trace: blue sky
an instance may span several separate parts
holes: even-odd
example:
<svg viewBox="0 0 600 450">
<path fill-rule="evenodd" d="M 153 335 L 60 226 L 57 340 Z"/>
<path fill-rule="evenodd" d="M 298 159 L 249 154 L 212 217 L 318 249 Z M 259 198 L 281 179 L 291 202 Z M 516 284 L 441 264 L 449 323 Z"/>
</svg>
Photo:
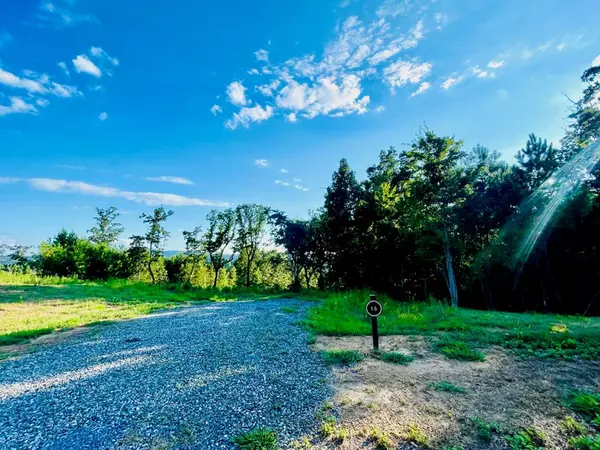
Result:
<svg viewBox="0 0 600 450">
<path fill-rule="evenodd" d="M 0 21 L 0 241 L 36 244 L 65 227 L 82 234 L 93 225 L 94 207 L 118 206 L 127 236 L 142 231 L 138 215 L 162 203 L 176 212 L 167 225 L 172 234 L 168 248 L 182 247 L 181 231 L 202 223 L 210 208 L 249 202 L 266 204 L 300 217 L 322 204 L 324 191 L 340 158 L 346 157 L 361 178 L 382 149 L 409 143 L 423 123 L 439 134 L 453 134 L 464 140 L 467 149 L 478 143 L 500 150 L 509 161 L 532 132 L 556 142 L 563 133 L 568 102 L 563 93 L 576 98 L 581 90 L 579 75 L 600 57 L 600 8 L 596 0 L 491 1 L 433 0 L 368 1 L 342 0 L 190 2 L 83 0 L 2 1 Z"/>
</svg>

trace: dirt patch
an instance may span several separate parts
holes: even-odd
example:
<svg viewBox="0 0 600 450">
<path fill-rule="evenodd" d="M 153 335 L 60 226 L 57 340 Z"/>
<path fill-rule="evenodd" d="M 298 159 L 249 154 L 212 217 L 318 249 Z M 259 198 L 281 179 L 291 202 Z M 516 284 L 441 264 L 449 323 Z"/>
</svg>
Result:
<svg viewBox="0 0 600 450">
<path fill-rule="evenodd" d="M 71 329 L 58 331 L 49 334 L 43 335 L 24 343 L 20 344 L 0 346 L 0 353 L 20 354 L 30 350 L 37 346 L 54 344 L 74 336 L 77 336 L 90 331 L 92 327 L 79 327 Z"/>
<path fill-rule="evenodd" d="M 411 426 L 416 426 L 428 439 L 429 447 L 440 448 L 451 445 L 461 445 L 465 448 L 507 448 L 503 435 L 533 425 L 547 434 L 547 447 L 552 448 L 567 448 L 567 437 L 563 433 L 560 425 L 565 416 L 572 414 L 563 404 L 564 395 L 572 388 L 600 390 L 600 363 L 584 361 L 570 362 L 558 360 L 521 359 L 497 347 L 489 351 L 485 362 L 463 362 L 447 359 L 442 355 L 431 351 L 431 343 L 422 337 L 398 336 L 385 336 L 380 343 L 381 351 L 398 351 L 415 356 L 415 360 L 407 366 L 386 363 L 372 356 L 352 367 L 334 369 L 336 387 L 333 402 L 339 415 L 339 426 L 349 429 L 351 437 L 340 443 L 323 443 L 323 448 L 360 449 L 376 447 L 366 438 L 372 429 L 376 428 L 389 435 L 394 444 L 402 445 Z M 319 337 L 314 345 L 314 350 L 337 349 L 350 349 L 370 353 L 372 343 L 370 337 Z M 489 442 L 478 436 L 475 418 L 499 424 L 501 431 L 493 433 Z M 429 385 L 445 381 L 464 389 L 464 393 L 443 392 L 434 389 Z"/>
</svg>

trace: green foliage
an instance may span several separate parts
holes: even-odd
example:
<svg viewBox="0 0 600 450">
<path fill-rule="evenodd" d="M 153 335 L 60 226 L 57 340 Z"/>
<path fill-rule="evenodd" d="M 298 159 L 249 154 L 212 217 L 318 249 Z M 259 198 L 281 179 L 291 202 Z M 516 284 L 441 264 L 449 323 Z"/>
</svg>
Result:
<svg viewBox="0 0 600 450">
<path fill-rule="evenodd" d="M 585 436 L 571 437 L 568 442 L 571 447 L 575 449 L 582 450 L 600 450 L 600 434 L 593 436 Z"/>
<path fill-rule="evenodd" d="M 389 362 L 396 364 L 407 365 L 414 360 L 414 356 L 406 355 L 400 352 L 384 352 L 380 354 L 380 358 L 384 361 Z"/>
<path fill-rule="evenodd" d="M 452 340 L 442 340 L 437 343 L 436 348 L 449 359 L 454 359 L 464 361 L 485 361 L 485 356 L 481 351 L 474 349 L 472 345 L 464 341 Z"/>
<path fill-rule="evenodd" d="M 429 439 L 427 435 L 415 424 L 410 424 L 408 430 L 403 434 L 403 438 L 408 441 L 413 442 L 421 446 L 427 446 Z"/>
<path fill-rule="evenodd" d="M 596 393 L 581 391 L 577 391 L 570 394 L 567 401 L 570 408 L 577 412 L 587 415 L 589 417 L 594 417 L 600 414 L 600 394 Z"/>
<path fill-rule="evenodd" d="M 490 442 L 492 440 L 493 434 L 501 431 L 501 425 L 494 421 L 490 422 L 485 420 L 481 418 L 472 418 L 471 421 L 475 427 L 478 438 L 486 442 Z"/>
<path fill-rule="evenodd" d="M 369 439 L 375 444 L 375 448 L 379 450 L 393 450 L 394 446 L 389 435 L 377 428 L 372 428 L 369 434 Z"/>
<path fill-rule="evenodd" d="M 364 360 L 365 356 L 364 354 L 358 351 L 352 350 L 330 350 L 322 352 L 325 362 L 331 364 L 341 364 L 348 365 L 360 362 L 360 361 Z"/>
<path fill-rule="evenodd" d="M 274 431 L 266 428 L 258 428 L 232 439 L 232 442 L 237 445 L 240 450 L 278 450 L 277 441 L 277 437 Z"/>
<path fill-rule="evenodd" d="M 515 433 L 516 434 L 506 436 L 506 441 L 512 450 L 543 450 L 545 447 L 545 443 L 547 438 L 545 433 L 532 426 Z"/>
<path fill-rule="evenodd" d="M 566 416 L 561 425 L 563 429 L 566 433 L 570 435 L 581 434 L 585 432 L 585 426 L 578 422 L 577 420 L 570 416 Z"/>
<path fill-rule="evenodd" d="M 119 236 L 123 233 L 124 227 L 116 221 L 120 215 L 116 207 L 113 206 L 106 209 L 96 208 L 97 216 L 94 218 L 97 225 L 88 231 L 90 241 L 95 244 L 102 244 L 106 246 L 110 246 L 115 245 Z"/>
<path fill-rule="evenodd" d="M 465 389 L 454 384 L 446 381 L 442 381 L 438 382 L 433 382 L 428 385 L 428 387 L 437 391 L 447 392 L 454 393 L 462 394 L 467 393 Z"/>
</svg>

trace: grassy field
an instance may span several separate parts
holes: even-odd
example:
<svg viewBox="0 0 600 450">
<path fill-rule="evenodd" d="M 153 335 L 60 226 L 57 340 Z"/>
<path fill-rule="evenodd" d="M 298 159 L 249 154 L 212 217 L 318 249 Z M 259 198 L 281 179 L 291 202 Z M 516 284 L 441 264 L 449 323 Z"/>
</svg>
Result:
<svg viewBox="0 0 600 450">
<path fill-rule="evenodd" d="M 592 318 L 531 313 L 517 313 L 491 312 L 449 307 L 441 303 L 399 303 L 385 296 L 378 296 L 383 306 L 383 312 L 379 319 L 379 330 L 381 335 L 428 335 L 439 352 L 455 359 L 480 360 L 484 357 L 481 350 L 491 345 L 499 345 L 519 353 L 544 357 L 569 359 L 578 358 L 593 360 L 600 359 L 600 318 Z M 371 323 L 364 310 L 368 292 L 350 292 L 330 295 L 309 312 L 306 324 L 314 334 L 333 336 L 346 336 L 367 335 L 371 333 Z"/>
<path fill-rule="evenodd" d="M 127 319 L 147 314 L 160 309 L 171 308 L 201 301 L 225 301 L 246 298 L 263 299 L 282 297 L 281 293 L 267 293 L 243 289 L 220 290 L 204 289 L 185 289 L 178 287 L 168 287 L 126 280 L 113 280 L 105 282 L 84 282 L 67 278 L 12 274 L 0 271 L 0 346 L 19 344 L 36 337 L 56 331 L 112 320 Z"/>
</svg>

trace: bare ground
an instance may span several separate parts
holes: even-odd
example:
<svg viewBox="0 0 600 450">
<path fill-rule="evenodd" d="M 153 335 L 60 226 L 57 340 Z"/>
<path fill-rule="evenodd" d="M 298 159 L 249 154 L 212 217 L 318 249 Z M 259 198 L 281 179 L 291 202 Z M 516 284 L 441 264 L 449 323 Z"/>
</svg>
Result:
<svg viewBox="0 0 600 450">
<path fill-rule="evenodd" d="M 350 437 L 341 442 L 325 438 L 311 448 L 363 449 L 378 447 L 368 437 L 372 429 L 376 428 L 389 435 L 393 444 L 399 448 L 414 448 L 418 446 L 407 442 L 406 433 L 410 426 L 416 425 L 429 438 L 428 446 L 434 448 L 459 445 L 467 449 L 490 448 L 508 448 L 503 435 L 533 425 L 547 434 L 546 448 L 567 448 L 567 437 L 562 429 L 561 424 L 565 417 L 572 414 L 564 404 L 564 396 L 571 389 L 583 389 L 600 390 L 600 363 L 581 361 L 544 360 L 536 358 L 520 358 L 500 348 L 489 351 L 485 362 L 464 362 L 446 359 L 443 355 L 432 352 L 430 343 L 420 337 L 388 336 L 382 338 L 381 351 L 398 351 L 415 356 L 415 361 L 406 366 L 387 363 L 371 356 L 353 367 L 334 369 L 335 391 L 333 403 L 339 416 L 338 427 L 349 429 Z M 350 349 L 371 353 L 371 337 L 319 337 L 313 350 Z M 478 436 L 471 418 L 479 418 L 500 423 L 502 431 L 495 433 L 491 442 L 484 442 Z M 437 391 L 429 387 L 431 382 L 449 382 L 466 389 L 464 394 Z"/>
</svg>

